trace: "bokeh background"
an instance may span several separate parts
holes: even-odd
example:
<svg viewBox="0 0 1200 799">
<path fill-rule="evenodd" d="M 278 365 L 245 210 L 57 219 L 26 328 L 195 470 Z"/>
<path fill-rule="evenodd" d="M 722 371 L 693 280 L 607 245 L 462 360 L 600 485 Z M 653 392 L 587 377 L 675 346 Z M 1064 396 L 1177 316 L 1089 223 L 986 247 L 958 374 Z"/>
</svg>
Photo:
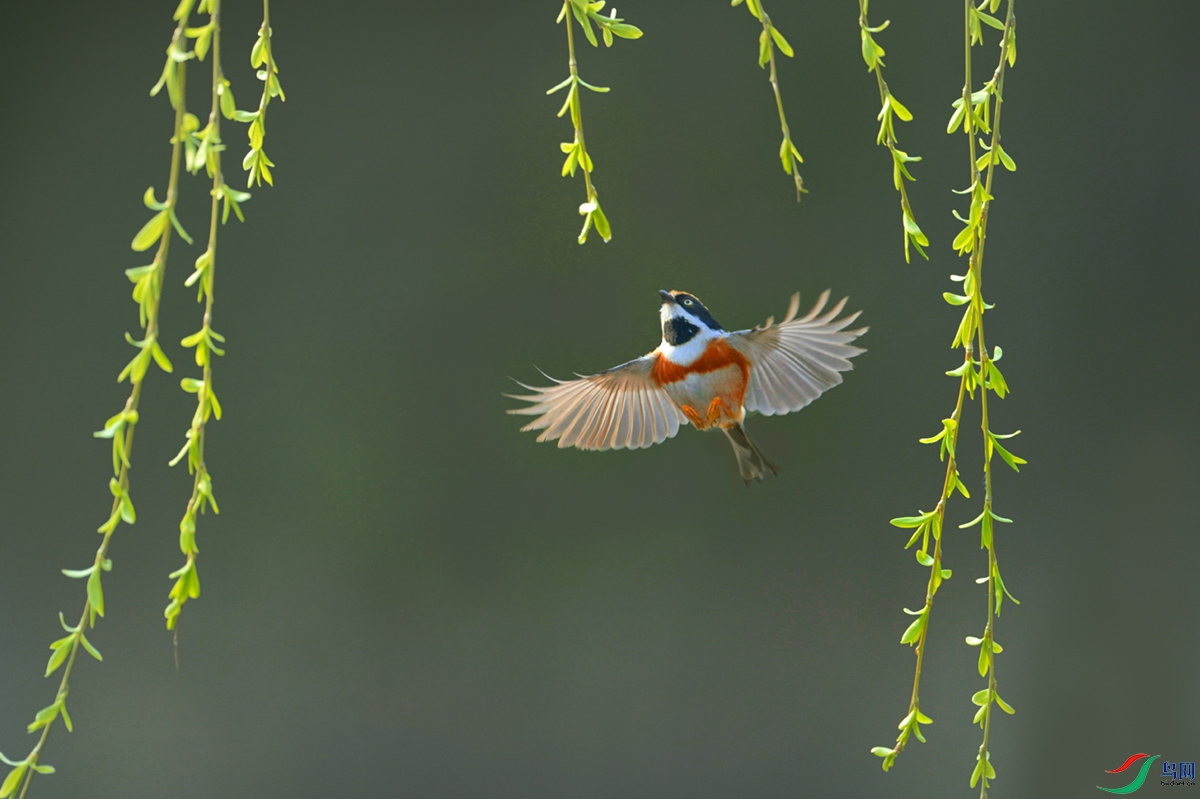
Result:
<svg viewBox="0 0 1200 799">
<path fill-rule="evenodd" d="M 878 93 L 860 58 L 855 3 L 775 3 L 768 10 L 798 52 L 779 69 L 810 193 L 798 207 L 776 157 L 779 133 L 767 77 L 756 65 L 756 21 L 723 2 L 619 5 L 646 37 L 579 54 L 584 78 L 614 91 L 583 98 L 587 133 L 615 240 L 576 246 L 582 183 L 557 176 L 570 128 L 545 90 L 566 76 L 566 46 L 554 3 L 275 4 L 275 44 L 288 103 L 272 105 L 267 146 L 278 175 L 221 234 L 215 327 L 229 338 L 214 377 L 227 415 L 209 431 L 209 462 L 223 513 L 200 526 L 202 597 L 185 607 L 177 673 L 162 619 L 190 477 L 168 466 L 194 408 L 177 381 L 195 371 L 176 342 L 198 326 L 201 312 L 182 282 L 200 248 L 174 243 L 161 321 L 177 374 L 147 378 L 131 476 L 139 523 L 116 535 L 105 617 L 92 637 L 106 660 L 80 662 L 71 689 L 75 733 L 55 730 L 33 796 L 785 797 L 964 797 L 978 742 L 969 696 L 982 685 L 963 637 L 983 629 L 985 560 L 975 531 L 947 531 L 946 565 L 955 571 L 936 605 L 921 697 L 935 723 L 886 776 L 868 749 L 891 744 L 911 686 L 913 653 L 897 643 L 926 578 L 887 519 L 933 505 L 943 473 L 934 451 L 918 444 L 952 408 L 956 311 L 939 298 L 963 264 L 949 247 L 966 172 L 965 141 L 943 131 L 961 85 L 961 9 L 953 4 L 875 2 L 891 87 L 917 117 L 899 131 L 902 148 L 923 156 L 910 191 L 932 258 L 905 265 L 887 153 L 874 145 Z M 1013 448 L 1030 461 L 1020 475 L 997 469 L 1001 566 L 1017 598 L 998 621 L 1000 691 L 1019 711 L 993 723 L 994 796 L 1089 796 L 1132 751 L 1191 761 L 1200 755 L 1200 649 L 1196 641 L 1197 359 L 1193 46 L 1195 3 L 1020 4 L 1020 59 L 1008 78 L 1003 140 L 1020 171 L 998 174 L 986 268 L 989 341 L 1002 345 L 1012 396 L 995 405 L 995 428 L 1024 430 Z M 5 456 L 0 468 L 0 751 L 19 758 L 33 742 L 23 728 L 57 685 L 41 676 L 60 610 L 77 615 L 84 587 L 57 572 L 89 564 L 108 505 L 108 444 L 91 437 L 128 393 L 115 382 L 137 317 L 122 270 L 145 262 L 128 245 L 147 215 L 138 198 L 148 185 L 166 186 L 171 113 L 164 97 L 149 99 L 171 31 L 174 2 L 56 3 L 10 0 L 0 7 L 0 270 L 0 402 Z M 847 382 L 796 417 L 751 420 L 751 432 L 784 469 L 765 485 L 742 486 L 723 437 L 688 431 L 652 451 L 593 454 L 539 445 L 504 413 L 509 379 L 597 371 L 653 348 L 659 287 L 695 291 L 728 327 L 748 326 L 830 286 L 872 326 Z M 262 14 L 256 3 L 225 2 L 225 63 L 242 108 L 257 95 L 247 56 Z M 194 234 L 207 226 L 207 185 L 187 179 L 180 214 Z M 973 409 L 963 444 L 964 476 L 973 490 L 981 481 Z M 233 184 L 246 134 L 226 124 Z M 953 505 L 951 522 L 975 516 L 978 500 Z M 995 64 L 992 31 L 978 71 Z"/>
</svg>

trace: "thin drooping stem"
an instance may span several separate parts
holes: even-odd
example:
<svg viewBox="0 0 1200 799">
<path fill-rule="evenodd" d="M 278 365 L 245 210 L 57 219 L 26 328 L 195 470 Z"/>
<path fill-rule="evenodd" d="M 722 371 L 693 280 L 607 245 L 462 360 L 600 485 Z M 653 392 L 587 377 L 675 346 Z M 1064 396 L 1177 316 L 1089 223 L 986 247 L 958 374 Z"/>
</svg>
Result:
<svg viewBox="0 0 1200 799">
<path fill-rule="evenodd" d="M 960 485 L 957 467 L 957 443 L 963 406 L 968 384 L 967 372 L 965 368 L 960 382 L 955 409 L 949 419 L 952 423 L 944 426 L 944 436 L 946 441 L 947 463 L 942 491 L 930 524 L 934 534 L 934 549 L 923 611 L 925 619 L 914 647 L 916 660 L 910 704 L 905 719 L 909 721 L 901 729 L 894 747 L 885 759 L 885 771 L 904 749 L 911 734 L 919 729 L 918 725 L 921 712 L 919 699 L 921 677 L 934 598 L 941 582 L 945 579 L 942 567 L 942 537 L 948 500 Z M 965 359 L 968 369 L 971 359 L 971 348 L 969 344 L 965 349 Z"/>
<path fill-rule="evenodd" d="M 217 240 L 220 197 L 224 182 L 221 166 L 221 153 L 218 149 L 213 156 L 213 184 L 210 221 L 210 230 L 207 250 L 209 255 L 204 277 L 205 310 L 201 329 L 210 330 L 213 316 L 215 272 L 217 261 Z M 212 0 L 213 42 L 213 89 L 210 122 L 215 138 L 219 140 L 220 118 L 218 89 L 222 78 L 220 40 L 220 0 Z M 195 471 L 192 494 L 188 501 L 185 514 L 194 516 L 196 507 L 202 496 L 202 477 L 206 479 L 208 475 L 204 457 L 207 418 L 201 406 L 198 412 L 199 422 L 196 426 L 198 465 Z M 212 357 L 204 357 L 202 380 L 207 391 L 212 385 Z M 186 554 L 188 559 L 187 567 L 194 568 L 195 559 L 198 552 L 193 541 Z M 264 0 L 264 24 L 269 31 L 267 0 Z M 270 35 L 267 36 L 268 64 L 272 64 L 269 53 Z M 205 397 L 202 393 L 199 402 L 202 407 L 205 403 Z M 265 116 L 265 107 L 260 105 L 261 109 Z"/>
<path fill-rule="evenodd" d="M 887 125 L 885 143 L 891 154 L 895 164 L 903 163 L 907 160 L 919 160 L 919 158 L 907 157 L 897 146 L 898 142 L 892 129 L 892 125 Z M 896 183 L 897 188 L 900 195 L 903 219 L 914 220 L 914 216 L 904 180 L 900 179 Z M 877 65 L 873 70 L 877 78 L 881 104 L 886 102 L 890 95 L 887 85 L 882 76 L 882 69 Z M 928 258 L 917 241 L 917 249 L 922 256 Z M 906 240 L 913 240 L 905 227 Z M 906 245 L 906 262 L 907 260 L 908 249 Z"/>
<path fill-rule="evenodd" d="M 993 632 L 1004 595 L 1009 597 L 998 567 L 994 537 L 994 524 L 1011 522 L 994 512 L 992 459 L 996 453 L 1015 470 L 1025 461 L 998 443 L 1021 432 L 1001 435 L 990 430 L 990 393 L 1002 399 L 1009 390 L 997 365 L 1001 350 L 988 351 L 982 318 L 990 307 L 982 297 L 982 267 L 993 181 L 997 162 L 1014 171 L 1016 165 L 1001 146 L 999 127 L 1005 67 L 1015 60 L 1015 17 L 1010 0 L 1007 21 L 1003 24 L 982 9 L 990 5 L 993 12 L 1001 0 L 986 0 L 977 7 L 965 0 L 964 42 L 965 80 L 962 99 L 957 102 L 947 132 L 954 132 L 960 124 L 968 137 L 970 187 L 964 192 L 972 197 L 969 218 L 956 215 L 964 224 L 952 247 L 969 257 L 966 275 L 951 277 L 963 283 L 963 294 L 944 293 L 947 303 L 965 307 L 952 347 L 963 346 L 963 366 L 946 374 L 960 378 L 955 412 L 943 421 L 942 433 L 920 440 L 924 443 L 941 443 L 943 456 L 949 455 L 941 498 L 935 510 L 892 520 L 894 526 L 917 529 L 907 546 L 925 537 L 916 559 L 930 568 L 925 605 L 920 612 L 905 611 L 917 617 L 900 640 L 916 646 L 917 663 L 908 715 L 900 722 L 901 731 L 894 748 L 876 747 L 871 751 L 882 758 L 884 771 L 890 768 L 911 734 L 924 741 L 918 724 L 932 721 L 920 712 L 919 689 L 932 602 L 940 581 L 950 577 L 950 571 L 941 569 L 941 536 L 947 502 L 955 489 L 970 498 L 957 470 L 956 450 L 965 394 L 973 398 L 976 387 L 980 390 L 981 428 L 983 436 L 985 492 L 982 513 L 959 528 L 981 525 L 981 546 L 988 552 L 988 575 L 977 581 L 988 583 L 987 621 L 982 639 L 968 636 L 967 645 L 981 647 L 978 663 L 979 674 L 987 678 L 987 687 L 971 697 L 978 710 L 974 719 L 983 728 L 983 739 L 970 784 L 982 780 L 982 798 L 995 774 L 988 755 L 992 704 L 1011 714 L 1014 710 L 998 695 L 994 658 L 1001 650 Z M 1002 29 L 1001 61 L 991 80 L 979 91 L 971 92 L 971 46 L 982 39 L 982 24 Z M 879 54 L 869 34 L 882 29 L 868 28 L 862 18 L 864 57 L 869 63 Z M 991 143 L 978 142 L 986 152 L 977 158 L 976 130 L 991 134 Z M 935 540 L 932 558 L 926 553 L 930 531 Z M 880 85 L 885 109 L 889 98 L 885 85 Z M 865 12 L 865 0 L 859 6 Z"/>
<path fill-rule="evenodd" d="M 263 0 L 263 28 L 266 34 L 264 45 L 266 60 L 269 69 L 268 78 L 275 73 L 275 62 L 273 56 L 271 37 L 271 31 L 269 9 L 269 0 Z M 270 79 L 264 84 L 264 96 L 269 99 L 270 93 Z M 266 101 L 260 101 L 260 109 L 265 113 Z"/>
<path fill-rule="evenodd" d="M 263 13 L 262 32 L 264 44 L 265 66 L 267 73 L 267 78 L 264 82 L 263 91 L 260 97 L 258 116 L 265 137 L 265 121 L 267 108 L 271 95 L 271 80 L 275 72 L 275 64 L 272 51 L 271 32 L 269 12 L 269 0 L 263 0 Z M 219 60 L 214 59 L 214 70 L 219 69 Z M 214 51 L 217 49 L 214 41 Z"/>
<path fill-rule="evenodd" d="M 140 397 L 145 373 L 134 370 L 131 375 L 132 389 L 119 416 L 123 419 L 122 428 L 116 435 L 121 436 L 123 454 L 115 482 L 117 487 L 107 523 L 103 528 L 103 538 L 96 552 L 91 571 L 97 575 L 111 567 L 107 557 L 113 536 L 122 518 L 122 506 L 129 494 L 129 471 Z M 89 591 L 78 624 L 74 627 L 70 651 L 63 665 L 63 672 L 53 706 L 58 709 L 41 728 L 39 739 L 24 761 L 27 767 L 18 799 L 24 799 L 35 774 L 52 728 L 61 714 L 69 728 L 71 724 L 64 708 L 69 692 L 70 680 L 80 646 L 87 646 L 83 635 L 95 625 L 96 615 L 103 615 L 102 609 L 96 606 Z M 175 101 L 171 165 L 164 211 L 173 217 L 178 197 L 178 182 L 181 169 L 184 128 L 186 80 L 186 61 L 180 61 L 176 66 L 176 91 L 171 95 Z M 169 222 L 164 224 L 149 279 L 150 294 L 146 304 L 145 342 L 156 342 L 159 330 L 158 315 L 173 226 Z M 180 19 L 172 37 L 171 50 L 176 50 L 183 40 L 187 15 Z"/>
<path fill-rule="evenodd" d="M 29 765 L 20 794 L 20 799 L 24 798 L 36 771 L 34 767 L 38 764 L 48 737 L 56 719 L 44 726 L 38 741 L 25 760 Z M 82 637 L 77 635 L 66 661 L 56 696 L 56 702 L 64 705 L 69 693 L 69 683 Z M 105 533 L 94 560 L 93 568 L 101 569 L 106 559 L 114 527 Z M 76 629 L 82 633 L 88 629 L 94 617 L 90 597 L 85 603 L 79 622 Z M 125 406 L 125 413 L 136 412 L 140 396 L 142 384 L 140 380 L 134 386 Z M 135 425 L 129 424 L 124 432 L 126 453 L 131 455 Z M 123 464 L 120 471 L 119 482 L 123 489 L 127 490 L 129 484 L 128 473 L 129 467 Z M 120 501 L 119 497 L 114 499 L 113 507 L 110 511 L 110 516 L 117 514 Z M 160 253 L 165 252 L 165 241 L 160 247 Z"/>
<path fill-rule="evenodd" d="M 881 122 L 876 143 L 887 147 L 892 161 L 893 183 L 900 196 L 902 211 L 902 227 L 906 262 L 910 262 L 910 246 L 915 247 L 921 256 L 929 259 L 923 248 L 929 244 L 928 239 L 917 224 L 907 193 L 905 182 L 914 180 L 906 164 L 922 160 L 919 156 L 911 156 L 898 148 L 898 141 L 895 134 L 895 118 L 899 117 L 903 121 L 912 121 L 913 115 L 891 92 L 883 76 L 885 50 L 874 40 L 873 34 L 881 32 L 889 25 L 890 20 L 877 27 L 871 27 L 867 18 L 868 0 L 859 0 L 860 14 L 859 20 L 863 57 L 869 69 L 876 76 L 881 108 L 877 118 Z"/>
<path fill-rule="evenodd" d="M 579 78 L 575 47 L 574 32 L 569 6 L 565 6 L 565 25 L 567 34 L 569 58 L 568 62 L 571 85 L 569 91 L 573 93 L 574 103 L 572 110 L 572 114 L 578 148 L 582 155 L 579 159 L 583 174 L 587 199 L 588 203 L 597 202 L 597 195 L 590 179 L 590 159 L 587 155 L 581 107 L 578 98 L 578 88 Z"/>
<path fill-rule="evenodd" d="M 263 1 L 263 19 L 258 38 L 251 52 L 251 65 L 259 69 L 258 76 L 264 83 L 257 110 L 252 112 L 234 111 L 230 102 L 231 119 L 249 123 L 248 133 L 250 149 L 243 160 L 242 168 L 248 172 L 247 187 L 260 186 L 264 181 L 273 186 L 271 167 L 276 166 L 264 150 L 266 111 L 272 97 L 278 97 L 282 102 L 286 99 L 278 75 L 278 66 L 274 57 L 268 0 Z"/>
<path fill-rule="evenodd" d="M 971 82 L 972 73 L 971 64 L 971 48 L 970 13 L 972 5 L 971 0 L 964 0 L 965 7 L 964 20 L 965 77 L 963 89 L 963 102 L 966 109 L 965 132 L 968 138 L 971 155 L 974 155 L 974 144 L 972 130 L 974 121 L 971 112 L 971 97 L 972 93 Z M 972 178 L 976 177 L 977 173 L 974 157 L 970 162 L 970 169 Z"/>
<path fill-rule="evenodd" d="M 641 30 L 616 17 L 614 9 L 608 17 L 598 13 L 598 9 L 604 3 L 589 3 L 584 0 L 564 0 L 557 21 L 565 23 L 567 31 L 569 75 L 565 80 L 548 90 L 547 95 L 567 88 L 567 98 L 557 114 L 561 117 L 569 112 L 574 132 L 573 141 L 560 143 L 560 149 L 567 156 L 561 171 L 562 176 L 574 176 L 577 169 L 582 169 L 585 183 L 586 201 L 579 208 L 579 212 L 585 219 L 577 241 L 583 245 L 593 225 L 606 243 L 612 238 L 611 227 L 600 204 L 598 193 L 591 179 L 593 161 L 587 150 L 584 135 L 580 94 L 580 86 L 598 93 L 607 93 L 610 89 L 589 84 L 580 77 L 575 46 L 574 21 L 578 23 L 589 42 L 598 48 L 598 42 L 593 25 L 599 29 L 606 46 L 610 46 L 615 38 L 636 39 L 642 36 Z"/>
<path fill-rule="evenodd" d="M 775 98 L 783 136 L 783 146 L 780 150 L 786 149 L 792 152 L 794 160 L 791 170 L 795 185 L 797 202 L 801 201 L 803 193 L 807 193 L 797 163 L 801 160 L 793 145 L 789 127 L 784 108 L 777 74 L 775 48 L 773 40 L 769 44 L 769 80 L 772 86 Z M 771 40 L 772 23 L 761 1 L 759 0 L 760 18 L 762 23 L 765 37 Z"/>
<path fill-rule="evenodd" d="M 180 526 L 180 548 L 186 559 L 185 565 L 169 575 L 176 580 L 169 595 L 171 601 L 164 612 L 168 629 L 175 629 L 184 605 L 188 600 L 199 596 L 200 586 L 196 563 L 199 552 L 196 542 L 197 519 L 210 505 L 214 513 L 219 512 L 213 493 L 212 480 L 205 460 L 207 424 L 211 416 L 221 417 L 221 410 L 213 385 L 212 360 L 224 352 L 216 343 L 225 339 L 212 328 L 218 231 L 223 218 L 227 218 L 231 206 L 241 214 L 237 204 L 250 198 L 247 194 L 234 190 L 225 183 L 222 165 L 221 116 L 236 117 L 223 95 L 230 89 L 223 73 L 221 58 L 220 0 L 205 0 L 212 16 L 208 27 L 212 45 L 212 105 L 208 124 L 202 133 L 204 157 L 202 163 L 198 157 L 191 166 L 197 172 L 203 164 L 212 180 L 209 239 L 206 249 L 196 261 L 196 270 L 186 282 L 189 286 L 199 283 L 199 299 L 205 303 L 201 329 L 184 339 L 183 346 L 194 347 L 195 362 L 203 369 L 200 379 L 186 378 L 182 381 L 183 390 L 197 394 L 197 403 L 183 448 L 171 463 L 175 464 L 186 457 L 188 469 L 194 476 L 192 489 Z M 258 124 L 262 117 L 253 115 L 252 124 Z M 227 204 L 222 215 L 220 204 L 223 200 Z"/>
<path fill-rule="evenodd" d="M 991 358 L 986 345 L 983 319 L 985 308 L 982 293 L 982 270 L 993 179 L 1000 146 L 1000 126 L 1003 103 L 1003 87 L 1009 40 L 1015 24 L 1014 0 L 1009 0 L 1000 51 L 999 63 L 993 76 L 995 107 L 989 152 L 993 154 L 988 161 L 984 189 L 984 199 L 971 260 L 976 286 L 977 320 L 976 327 L 981 375 L 984 381 L 981 391 L 981 429 L 985 445 L 984 468 L 985 487 L 984 508 L 984 542 L 988 553 L 987 600 L 987 618 L 982 644 L 987 660 L 987 702 L 983 707 L 982 740 L 979 750 L 980 799 L 986 799 L 990 776 L 993 772 L 990 763 L 990 735 L 993 706 L 999 698 L 995 656 L 995 622 L 999 604 L 1000 580 L 993 524 L 993 477 L 991 465 L 994 444 L 989 421 L 989 391 L 988 380 Z M 973 182 L 980 179 L 974 152 L 972 135 L 971 164 Z M 967 66 L 968 76 L 970 68 L 970 35 L 968 30 Z"/>
<path fill-rule="evenodd" d="M 1009 0 L 1008 10 L 1003 37 L 1000 45 L 1001 53 L 1000 61 L 993 75 L 995 90 L 995 107 L 989 152 L 998 153 L 1001 147 L 1000 138 L 1000 123 L 1003 104 L 1003 86 L 1007 63 L 1007 51 L 1009 39 L 1015 26 L 1015 15 L 1013 9 L 1014 0 Z M 989 162 L 986 172 L 985 185 L 985 192 L 988 198 L 984 202 L 976 251 L 977 264 L 981 270 L 986 238 L 986 229 L 991 200 L 991 192 L 997 159 L 993 157 Z M 975 169 L 976 160 L 972 159 L 972 168 Z M 982 357 L 988 357 L 985 352 Z"/>
<path fill-rule="evenodd" d="M 271 0 L 263 0 L 263 52 L 265 56 L 266 78 L 263 83 L 263 94 L 258 97 L 258 124 L 266 138 L 266 109 L 271 101 L 271 80 L 275 75 L 275 57 L 271 52 Z M 214 61 L 214 68 L 220 65 L 220 61 Z M 214 42 L 214 51 L 216 48 L 216 42 Z M 257 149 L 262 150 L 262 145 Z M 261 180 L 258 186 L 262 186 Z"/>
<path fill-rule="evenodd" d="M 762 0 L 732 0 L 732 6 L 738 6 L 744 2 L 749 13 L 760 22 L 762 30 L 759 36 L 758 62 L 760 67 L 765 69 L 769 66 L 769 81 L 772 87 L 783 136 L 779 151 L 779 156 L 783 170 L 794 178 L 797 203 L 801 200 L 802 194 L 806 193 L 799 170 L 799 164 L 804 161 L 793 141 L 784 109 L 778 76 L 776 60 L 776 47 L 788 57 L 795 55 L 793 49 L 781 32 L 773 24 L 763 5 Z"/>
</svg>

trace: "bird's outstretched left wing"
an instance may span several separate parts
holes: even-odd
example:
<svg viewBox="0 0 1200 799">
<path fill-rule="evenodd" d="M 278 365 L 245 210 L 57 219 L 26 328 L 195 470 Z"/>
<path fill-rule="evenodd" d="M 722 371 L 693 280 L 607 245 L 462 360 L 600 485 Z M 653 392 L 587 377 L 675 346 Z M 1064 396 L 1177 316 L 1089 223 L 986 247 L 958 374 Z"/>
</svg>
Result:
<svg viewBox="0 0 1200 799">
<path fill-rule="evenodd" d="M 505 395 L 532 403 L 529 407 L 508 410 L 509 414 L 537 416 L 521 430 L 542 430 L 538 442 L 558 439 L 559 448 L 574 446 L 584 450 L 632 449 L 645 448 L 674 436 L 687 420 L 653 378 L 652 371 L 656 356 L 651 354 L 597 374 L 566 381 L 557 381 L 550 387 L 521 386 L 534 393 L 526 395 Z"/>
<path fill-rule="evenodd" d="M 793 295 L 786 317 L 777 326 L 770 318 L 762 327 L 730 333 L 728 343 L 745 355 L 752 364 L 744 401 L 745 410 L 770 415 L 783 414 L 799 410 L 842 381 L 841 372 L 854 368 L 849 359 L 862 353 L 864 349 L 848 344 L 868 329 L 845 330 L 859 315 L 860 311 L 836 320 L 847 300 L 843 299 L 823 315 L 818 316 L 827 304 L 830 292 L 826 290 L 812 309 L 802 318 L 796 318 L 799 307 L 799 293 Z"/>
</svg>

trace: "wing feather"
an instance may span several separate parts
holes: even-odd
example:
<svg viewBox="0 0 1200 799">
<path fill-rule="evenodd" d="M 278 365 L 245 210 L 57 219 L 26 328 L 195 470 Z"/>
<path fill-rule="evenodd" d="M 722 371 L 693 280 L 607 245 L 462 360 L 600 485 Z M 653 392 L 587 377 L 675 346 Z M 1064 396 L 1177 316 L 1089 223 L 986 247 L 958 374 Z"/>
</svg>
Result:
<svg viewBox="0 0 1200 799">
<path fill-rule="evenodd" d="M 622 414 L 615 444 L 615 448 L 629 448 L 633 437 L 634 405 L 635 399 L 634 392 L 637 388 L 630 388 L 624 392 L 622 400 Z"/>
<path fill-rule="evenodd" d="M 581 398 L 577 391 L 562 392 L 562 403 L 555 413 L 549 414 L 535 424 L 531 423 L 528 427 L 532 429 L 544 429 L 547 434 L 552 433 L 555 438 L 561 436 L 572 417 L 564 414 L 564 410 L 574 406 Z"/>
<path fill-rule="evenodd" d="M 629 429 L 629 404 L 630 394 L 626 388 L 618 394 L 616 402 L 617 407 L 612 426 L 612 435 L 609 445 L 611 449 L 626 448 Z"/>
<path fill-rule="evenodd" d="M 575 437 L 580 423 L 588 416 L 587 411 L 599 394 L 594 388 L 584 386 L 563 392 L 565 401 L 561 407 L 554 415 L 552 424 L 537 439 L 541 441 Z"/>
<path fill-rule="evenodd" d="M 651 392 L 647 392 L 647 400 L 651 407 L 654 424 L 654 433 L 647 443 L 647 447 L 653 444 L 655 440 L 667 437 L 667 419 L 662 406 L 658 399 Z"/>
<path fill-rule="evenodd" d="M 646 411 L 646 424 L 642 429 L 642 438 L 641 449 L 645 450 L 647 446 L 654 444 L 654 437 L 659 434 L 659 405 L 650 398 L 650 391 L 642 391 L 642 406 Z"/>
<path fill-rule="evenodd" d="M 546 376 L 553 385 L 540 387 L 518 383 L 529 394 L 511 394 L 507 396 L 530 403 L 525 407 L 510 409 L 507 413 L 537 417 L 523 427 L 523 431 L 539 430 L 538 442 L 558 440 L 558 446 L 594 450 L 645 448 L 674 436 L 686 419 L 651 375 L 656 356 L 651 354 L 597 374 L 564 381 Z"/>
<path fill-rule="evenodd" d="M 619 424 L 621 409 L 622 392 L 618 390 L 605 391 L 606 396 L 603 415 L 598 419 L 595 435 L 595 448 L 603 451 L 612 449 L 616 433 L 616 429 Z"/>
<path fill-rule="evenodd" d="M 665 429 L 660 418 L 661 408 L 653 401 L 649 391 L 643 391 L 642 396 L 643 404 L 646 410 L 649 421 L 649 425 L 645 429 L 644 438 L 643 436 L 642 448 L 647 448 L 653 445 L 654 439 L 660 434 L 659 431 Z"/>
<path fill-rule="evenodd" d="M 600 411 L 600 407 L 604 398 L 603 393 L 593 387 L 578 403 L 578 411 L 575 416 L 575 420 L 558 441 L 559 448 L 575 445 L 586 433 L 591 422 Z"/>
<path fill-rule="evenodd" d="M 662 410 L 662 418 L 665 425 L 663 434 L 667 439 L 675 436 L 681 424 L 687 424 L 687 419 L 668 396 L 664 392 L 658 391 L 651 394 Z"/>
<path fill-rule="evenodd" d="M 649 415 L 649 410 L 645 403 L 644 391 L 639 386 L 633 393 L 635 408 L 643 420 L 643 424 L 638 426 L 633 432 L 633 436 L 630 449 L 639 449 L 643 448 L 647 430 L 653 430 L 653 418 Z"/>
<path fill-rule="evenodd" d="M 853 368 L 850 359 L 865 351 L 861 348 L 849 344 L 868 329 L 845 330 L 859 317 L 860 311 L 839 318 L 849 298 L 844 298 L 826 311 L 830 293 L 827 289 L 806 315 L 798 318 L 799 294 L 792 295 L 787 314 L 778 325 L 771 318 L 762 326 L 729 334 L 728 342 L 751 360 L 751 371 L 744 401 L 745 409 L 768 415 L 789 413 L 804 407 L 830 388 L 842 382 L 842 373 Z"/>
<path fill-rule="evenodd" d="M 641 446 L 645 448 L 652 446 L 655 439 L 665 427 L 661 418 L 661 407 L 656 403 L 648 390 L 642 392 L 643 403 L 647 413 L 648 422 Z"/>
<path fill-rule="evenodd" d="M 606 450 L 610 447 L 607 444 L 613 418 L 613 414 L 618 392 L 606 390 L 604 385 L 597 383 L 596 388 L 601 398 L 598 404 L 597 415 L 591 427 L 591 432 L 587 440 L 581 443 L 580 448 Z"/>
<path fill-rule="evenodd" d="M 624 395 L 623 391 L 613 391 L 610 397 L 609 407 L 606 412 L 606 417 L 602 421 L 602 432 L 598 448 L 602 451 L 614 449 L 616 445 L 616 439 L 622 415 Z"/>
</svg>

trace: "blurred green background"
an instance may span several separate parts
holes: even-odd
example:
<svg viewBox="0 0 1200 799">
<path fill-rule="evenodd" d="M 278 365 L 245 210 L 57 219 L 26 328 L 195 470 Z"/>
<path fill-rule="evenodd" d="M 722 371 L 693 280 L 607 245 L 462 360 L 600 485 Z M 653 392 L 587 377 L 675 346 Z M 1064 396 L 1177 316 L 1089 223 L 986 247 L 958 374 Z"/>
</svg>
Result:
<svg viewBox="0 0 1200 799">
<path fill-rule="evenodd" d="M 553 3 L 276 4 L 271 11 L 287 104 L 272 105 L 267 144 L 277 175 L 221 233 L 215 327 L 229 338 L 214 379 L 227 415 L 210 429 L 208 460 L 223 513 L 200 525 L 202 596 L 183 613 L 178 674 L 162 619 L 190 477 L 169 468 L 195 406 L 177 380 L 196 371 L 175 342 L 199 326 L 200 310 L 182 283 L 201 248 L 173 244 L 161 321 L 177 374 L 147 378 L 131 476 L 139 523 L 116 534 L 105 618 L 92 638 L 106 659 L 79 663 L 70 694 L 76 733 L 55 729 L 33 796 L 785 797 L 964 796 L 979 738 L 969 698 L 982 684 L 963 636 L 981 633 L 985 608 L 977 530 L 947 532 L 945 564 L 955 571 L 935 605 L 921 704 L 936 721 L 885 776 L 869 748 L 892 743 L 911 688 L 913 653 L 897 643 L 926 580 L 889 518 L 933 505 L 944 467 L 918 442 L 953 408 L 951 339 L 959 314 L 939 297 L 964 265 L 949 247 L 966 175 L 965 139 L 943 134 L 951 102 L 961 91 L 962 10 L 954 4 L 875 2 L 891 87 L 917 117 L 898 132 L 903 149 L 923 156 L 910 192 L 932 259 L 906 266 L 886 150 L 874 146 L 878 93 L 860 58 L 855 3 L 775 3 L 768 10 L 798 52 L 779 66 L 784 98 L 811 192 L 798 207 L 776 157 L 778 125 L 766 75 L 755 66 L 757 22 L 723 2 L 618 5 L 646 37 L 580 53 L 582 77 L 614 91 L 584 97 L 585 127 L 614 241 L 576 246 L 582 183 L 557 176 L 570 127 L 544 91 L 566 76 L 566 41 Z M 1192 761 L 1200 752 L 1200 649 L 1196 641 L 1197 354 L 1193 66 L 1195 3 L 1021 3 L 1019 59 L 1006 84 L 1005 143 L 1020 171 L 998 174 L 986 266 L 989 341 L 1002 345 L 1012 394 L 993 410 L 996 430 L 1023 429 L 1013 449 L 1030 460 L 1020 475 L 998 469 L 999 557 L 1015 596 L 998 623 L 1000 692 L 1019 712 L 994 721 L 995 797 L 1088 796 L 1133 751 Z M 11 0 L 0 7 L 0 269 L 0 406 L 6 454 L 0 467 L 0 751 L 20 758 L 33 742 L 23 729 L 58 684 L 41 678 L 59 612 L 77 614 L 84 587 L 57 574 L 89 563 L 108 504 L 109 444 L 91 437 L 128 393 L 115 383 L 137 317 L 122 270 L 145 262 L 128 244 L 146 217 L 141 192 L 166 185 L 171 114 L 164 97 L 148 98 L 171 33 L 174 2 L 52 3 Z M 723 437 L 690 431 L 650 451 L 591 454 L 540 445 L 504 412 L 509 379 L 598 371 L 656 346 L 658 288 L 694 291 L 726 326 L 749 326 L 829 286 L 872 326 L 848 381 L 797 416 L 751 420 L 750 431 L 783 469 L 778 478 L 745 489 Z M 226 0 L 225 68 L 244 109 L 259 91 L 247 60 L 262 8 Z M 193 234 L 207 226 L 207 183 L 187 178 L 180 217 Z M 963 447 L 964 477 L 973 491 L 981 480 L 974 410 Z M 244 126 L 226 132 L 232 184 L 245 146 Z M 990 29 L 977 74 L 993 69 L 995 34 Z M 974 517 L 978 500 L 953 505 L 951 522 Z M 191 110 L 207 114 L 208 100 L 194 78 Z"/>
</svg>

